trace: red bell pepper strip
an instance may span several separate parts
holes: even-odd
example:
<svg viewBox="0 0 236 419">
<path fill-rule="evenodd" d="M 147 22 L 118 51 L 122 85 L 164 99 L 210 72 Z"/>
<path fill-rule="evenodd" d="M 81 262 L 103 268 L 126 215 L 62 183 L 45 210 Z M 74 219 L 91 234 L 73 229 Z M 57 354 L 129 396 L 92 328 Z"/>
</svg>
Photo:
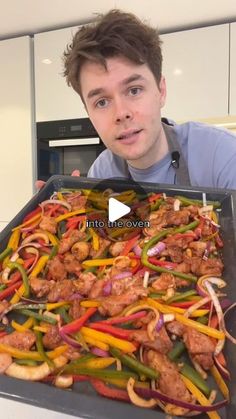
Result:
<svg viewBox="0 0 236 419">
<path fill-rule="evenodd" d="M 41 213 L 42 211 L 41 207 L 37 207 L 37 208 L 25 216 L 25 218 L 24 218 L 22 223 L 24 223 L 32 218 L 36 215 Z"/>
<path fill-rule="evenodd" d="M 223 242 L 218 233 L 215 237 L 215 240 L 217 247 L 222 248 L 223 246 Z"/>
<path fill-rule="evenodd" d="M 0 338 L 6 336 L 8 333 L 5 331 L 0 331 Z"/>
<path fill-rule="evenodd" d="M 163 194 L 161 193 L 157 194 L 155 194 L 148 197 L 148 201 L 151 203 L 156 200 L 162 198 L 163 198 Z"/>
<path fill-rule="evenodd" d="M 21 284 L 22 284 L 22 280 L 19 281 L 10 286 L 4 290 L 0 292 L 0 300 L 2 300 L 11 295 L 14 294 L 15 290 L 20 288 Z"/>
<path fill-rule="evenodd" d="M 120 256 L 125 256 L 130 252 L 137 242 L 140 236 L 138 236 L 140 235 L 136 236 L 127 241 L 127 243 L 125 245 L 124 249 L 121 251 Z"/>
<path fill-rule="evenodd" d="M 148 261 L 154 265 L 164 267 L 167 269 L 171 269 L 170 270 L 175 268 L 179 265 L 177 263 L 166 261 L 162 261 L 155 259 L 157 258 L 150 257 L 152 258 L 148 258 Z"/>
<path fill-rule="evenodd" d="M 60 329 L 60 330 L 64 332 L 64 333 L 71 334 L 78 332 L 80 329 L 93 314 L 97 311 L 97 307 L 90 307 L 81 317 L 67 324 Z"/>
<path fill-rule="evenodd" d="M 127 391 L 118 389 L 111 388 L 104 384 L 103 381 L 99 380 L 100 379 L 91 378 L 90 381 L 92 385 L 97 392 L 100 395 L 111 399 L 124 401 L 129 402 L 130 402 L 130 399 L 128 395 Z"/>
<path fill-rule="evenodd" d="M 106 333 L 107 333 L 118 338 L 129 340 L 129 337 L 132 332 L 133 334 L 133 330 L 129 330 L 111 326 L 111 325 L 100 322 L 95 322 L 97 323 L 91 323 L 87 326 L 89 327 L 96 330 Z"/>
<path fill-rule="evenodd" d="M 104 320 L 98 323 L 102 324 L 106 323 L 107 324 L 121 324 L 135 320 L 145 317 L 147 314 L 148 313 L 144 310 L 137 312 L 133 314 L 126 316 L 117 317 Z"/>
</svg>

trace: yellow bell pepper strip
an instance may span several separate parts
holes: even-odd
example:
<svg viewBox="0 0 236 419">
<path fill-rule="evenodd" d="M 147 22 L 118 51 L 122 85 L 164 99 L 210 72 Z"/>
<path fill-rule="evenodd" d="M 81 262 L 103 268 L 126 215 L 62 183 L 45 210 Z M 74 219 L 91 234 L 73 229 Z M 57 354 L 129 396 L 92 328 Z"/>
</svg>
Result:
<svg viewBox="0 0 236 419">
<path fill-rule="evenodd" d="M 34 326 L 33 330 L 38 331 L 43 333 L 47 333 L 49 329 L 48 327 L 44 326 Z"/>
<path fill-rule="evenodd" d="M 84 214 L 88 212 L 89 212 L 93 211 L 88 208 L 86 209 L 80 209 L 70 212 L 60 215 L 57 217 L 56 216 L 55 220 L 58 224 L 59 222 L 67 219 L 74 216 L 75 215 Z"/>
<path fill-rule="evenodd" d="M 128 377 L 127 379 L 123 378 L 124 379 L 118 378 L 106 378 L 106 383 L 108 383 L 116 386 L 117 387 L 124 389 L 128 388 L 127 387 Z M 149 382 L 135 381 L 134 389 L 136 387 L 149 389 L 150 387 L 150 386 Z"/>
<path fill-rule="evenodd" d="M 83 307 L 89 308 L 90 307 L 98 307 L 102 304 L 101 303 L 97 301 L 87 300 L 83 300 L 85 301 L 81 301 L 80 304 Z"/>
<path fill-rule="evenodd" d="M 142 250 L 141 257 L 141 261 L 143 265 L 155 271 L 163 273 L 169 273 L 170 271 L 166 268 L 158 266 L 153 264 L 148 261 L 148 250 L 156 244 L 161 238 L 165 237 L 169 234 L 183 233 L 183 232 L 194 229 L 199 223 L 199 221 L 197 220 L 183 227 L 180 227 L 176 229 L 167 229 L 160 232 L 147 242 L 144 246 Z M 180 272 L 172 270 L 171 269 L 171 273 L 175 276 L 188 280 L 192 282 L 196 282 L 197 278 L 194 276 Z"/>
<path fill-rule="evenodd" d="M 96 233 L 93 228 L 89 228 L 89 231 L 92 237 L 92 246 L 95 251 L 98 251 L 99 249 L 99 237 Z"/>
<path fill-rule="evenodd" d="M 79 367 L 91 369 L 104 369 L 108 367 L 116 362 L 116 359 L 112 357 L 106 357 L 102 358 L 97 358 L 85 360 L 83 362 L 81 359 L 81 363 L 77 364 L 77 367 L 79 364 Z"/>
<path fill-rule="evenodd" d="M 181 378 L 184 382 L 187 388 L 196 398 L 199 403 L 203 406 L 209 406 L 210 404 L 208 400 L 203 394 L 188 378 L 183 375 L 181 375 Z M 206 412 L 208 416 L 212 419 L 220 419 L 220 417 L 216 411 L 211 411 L 213 412 Z"/>
<path fill-rule="evenodd" d="M 49 255 L 44 255 L 40 257 L 36 265 L 32 271 L 31 272 L 29 276 L 29 278 L 37 277 L 37 276 L 43 269 L 48 261 L 49 257 Z"/>
<path fill-rule="evenodd" d="M 10 304 L 12 305 L 18 303 L 20 301 L 21 297 L 24 293 L 25 289 L 24 284 L 22 284 L 12 298 L 11 297 Z"/>
<path fill-rule="evenodd" d="M 21 233 L 19 229 L 18 229 L 14 231 L 13 231 L 10 237 L 8 242 L 7 247 L 12 248 L 13 252 L 14 251 L 18 248 L 19 244 L 19 240 L 20 240 Z"/>
<path fill-rule="evenodd" d="M 98 259 L 86 260 L 82 262 L 82 266 L 87 267 L 85 268 L 89 267 L 98 266 L 113 265 L 115 258 L 107 258 L 105 259 Z"/>
<path fill-rule="evenodd" d="M 30 317 L 23 323 L 25 324 L 20 324 L 18 323 L 14 320 L 11 321 L 11 326 L 16 330 L 20 332 L 24 332 L 29 329 L 34 325 L 34 319 Z"/>
<path fill-rule="evenodd" d="M 223 396 L 224 396 L 228 401 L 230 397 L 229 393 L 229 390 L 227 386 L 220 373 L 215 365 L 213 365 L 210 370 L 212 375 L 214 378 Z"/>
<path fill-rule="evenodd" d="M 218 330 L 205 325 L 198 322 L 185 317 L 186 316 L 180 315 L 182 314 L 175 313 L 175 319 L 181 323 L 186 325 L 192 327 L 200 332 L 201 332 L 217 339 L 223 339 L 225 335 L 224 334 L 224 333 Z M 170 310 L 163 304 L 158 303 L 158 302 L 151 299 L 147 298 L 147 301 L 145 301 L 147 304 L 157 309 L 161 312 L 166 314 L 170 313 Z"/>
<path fill-rule="evenodd" d="M 23 266 L 20 264 L 16 262 L 9 262 L 7 266 L 12 270 L 12 269 L 16 269 L 20 272 L 22 279 L 24 287 L 24 291 L 23 294 L 25 297 L 29 297 L 30 292 L 29 281 L 27 274 Z"/>
<path fill-rule="evenodd" d="M 47 303 L 46 306 L 46 310 L 49 311 L 53 310 L 66 305 L 70 304 L 70 302 L 64 301 L 60 301 L 62 302 L 52 303 Z"/>
<path fill-rule="evenodd" d="M 43 361 L 42 356 L 36 351 L 30 351 L 20 350 L 16 348 L 6 344 L 0 343 L 0 353 L 4 353 L 4 352 L 9 354 L 13 357 L 19 359 L 32 359 L 36 361 Z M 68 348 L 68 346 L 66 345 L 62 345 L 58 347 L 55 350 L 47 352 L 47 356 L 51 359 L 53 359 L 64 353 Z"/>
<path fill-rule="evenodd" d="M 141 363 L 141 362 L 134 358 L 126 354 L 122 354 L 122 353 L 119 349 L 112 347 L 110 347 L 109 352 L 116 358 L 120 359 L 121 362 L 132 370 L 133 370 L 139 374 L 139 375 L 142 374 L 146 376 L 151 379 L 157 380 L 159 377 L 159 372 Z"/>
<path fill-rule="evenodd" d="M 59 241 L 57 237 L 51 233 L 47 231 L 46 230 L 47 237 L 48 235 L 49 240 L 52 244 L 55 248 L 57 246 L 58 248 Z"/>
<path fill-rule="evenodd" d="M 95 307 L 91 307 L 80 317 L 69 323 L 61 327 L 60 330 L 61 331 L 64 333 L 68 334 L 72 334 L 78 332 L 81 328 L 86 322 L 97 310 L 97 308 Z"/>
<path fill-rule="evenodd" d="M 20 225 L 19 225 L 12 229 L 13 232 L 17 230 L 25 227 L 28 226 L 34 222 L 35 222 L 41 218 L 41 213 L 39 213 L 32 217 L 31 218 Z"/>
<path fill-rule="evenodd" d="M 186 309 L 179 307 L 177 307 L 166 305 L 165 306 L 169 313 L 175 313 L 184 314 L 186 311 Z M 198 309 L 191 313 L 189 317 L 200 317 L 205 315 L 209 313 L 209 310 L 207 309 Z"/>
<path fill-rule="evenodd" d="M 91 329 L 83 326 L 81 329 L 81 333 L 85 336 L 88 336 L 95 339 L 108 344 L 108 345 L 113 346 L 125 352 L 133 352 L 137 350 L 136 346 L 132 343 L 131 342 L 116 338 L 108 334 Z"/>
<path fill-rule="evenodd" d="M 108 351 L 109 349 L 109 345 L 96 339 L 84 335 L 83 337 L 84 337 L 85 342 L 89 344 L 90 345 L 94 346 L 101 349 L 105 351 Z"/>
</svg>

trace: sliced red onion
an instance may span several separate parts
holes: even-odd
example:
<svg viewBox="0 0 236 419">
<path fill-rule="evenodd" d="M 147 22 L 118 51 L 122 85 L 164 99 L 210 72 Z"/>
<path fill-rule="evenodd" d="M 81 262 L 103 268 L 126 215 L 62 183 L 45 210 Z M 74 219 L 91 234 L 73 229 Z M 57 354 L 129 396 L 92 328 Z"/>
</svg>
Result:
<svg viewBox="0 0 236 419">
<path fill-rule="evenodd" d="M 90 352 L 100 357 L 108 357 L 110 356 L 108 351 L 103 350 L 97 347 L 94 347 L 90 349 Z"/>
<path fill-rule="evenodd" d="M 128 277 L 132 277 L 132 273 L 129 271 L 124 271 L 122 272 L 117 274 L 112 277 L 112 280 L 116 280 L 123 279 Z"/>
<path fill-rule="evenodd" d="M 140 246 L 139 245 L 135 245 L 132 250 L 134 251 L 135 255 L 140 257 L 142 252 L 142 250 Z"/>
<path fill-rule="evenodd" d="M 112 283 L 111 281 L 107 281 L 104 286 L 103 289 L 103 295 L 105 296 L 109 296 L 111 293 L 112 287 Z"/>
<path fill-rule="evenodd" d="M 151 256 L 155 256 L 159 254 L 163 251 L 165 250 L 166 246 L 167 245 L 163 242 L 160 242 L 155 245 L 155 246 L 148 250 L 147 255 L 153 257 Z"/>
<path fill-rule="evenodd" d="M 79 300 L 83 299 L 84 298 L 81 294 L 76 292 L 77 293 L 75 293 L 70 297 L 70 301 Z"/>
<path fill-rule="evenodd" d="M 163 326 L 164 324 L 164 317 L 162 313 L 161 312 L 158 320 L 158 321 L 156 325 L 156 331 L 159 332 Z"/>
<path fill-rule="evenodd" d="M 35 222 L 26 227 L 22 227 L 20 230 L 22 231 L 20 232 L 27 232 L 31 231 L 39 225 L 40 221 L 40 219 Z"/>
<path fill-rule="evenodd" d="M 68 344 L 73 347 L 77 349 L 80 349 L 81 348 L 81 344 L 74 339 L 68 336 L 63 330 L 59 329 L 59 333 L 62 339 Z"/>
<path fill-rule="evenodd" d="M 148 399 L 155 398 L 164 402 L 173 404 L 173 405 L 185 408 L 193 411 L 204 412 L 208 412 L 217 410 L 227 405 L 229 401 L 225 399 L 217 403 L 211 405 L 205 406 L 194 404 L 188 403 L 178 399 L 178 400 L 168 396 L 156 390 L 148 389 L 144 388 L 136 387 L 135 392 L 142 397 Z"/>
<path fill-rule="evenodd" d="M 71 205 L 66 201 L 55 199 L 49 199 L 47 200 L 46 200 L 39 204 L 40 207 L 42 208 L 46 206 L 48 204 L 54 204 L 61 205 L 65 207 L 70 211 L 71 211 Z"/>
</svg>

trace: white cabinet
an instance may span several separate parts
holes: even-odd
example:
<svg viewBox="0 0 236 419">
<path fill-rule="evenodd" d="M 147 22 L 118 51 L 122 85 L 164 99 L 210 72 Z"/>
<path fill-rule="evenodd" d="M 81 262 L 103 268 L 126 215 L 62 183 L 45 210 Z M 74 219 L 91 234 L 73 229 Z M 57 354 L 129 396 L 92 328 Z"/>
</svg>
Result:
<svg viewBox="0 0 236 419">
<path fill-rule="evenodd" d="M 230 111 L 230 115 L 236 115 L 236 22 L 230 24 Z"/>
<path fill-rule="evenodd" d="M 163 74 L 166 78 L 167 86 L 167 98 L 166 105 L 162 112 L 163 116 L 169 117 L 175 120 L 188 120 L 193 119 L 221 117 L 228 114 L 229 41 L 229 24 L 220 25 L 183 31 L 169 34 L 165 34 L 161 36 L 163 43 Z M 236 44 L 236 28 L 234 28 L 235 32 L 235 50 Z M 235 68 L 236 66 L 236 53 L 235 55 Z M 236 86 L 235 88 L 235 99 L 236 97 Z"/>
<path fill-rule="evenodd" d="M 0 232 L 5 228 L 8 223 L 6 222 L 0 222 Z"/>
<path fill-rule="evenodd" d="M 0 137 L 1 153 L 0 176 L 1 206 L 0 204 L 0 222 L 8 222 L 13 218 L 32 196 L 33 188 L 32 125 L 32 98 L 31 81 L 32 77 L 31 56 L 31 40 L 28 36 L 0 41 L 0 121 L 1 133 Z"/>
<path fill-rule="evenodd" d="M 78 94 L 73 89 L 67 85 L 65 77 L 63 77 L 63 53 L 67 45 L 71 42 L 73 34 L 78 30 L 78 26 L 69 28 L 42 33 L 36 34 L 34 37 L 35 61 L 35 79 L 36 101 L 36 122 L 42 121 L 79 118 L 88 117 L 84 106 Z"/>
</svg>

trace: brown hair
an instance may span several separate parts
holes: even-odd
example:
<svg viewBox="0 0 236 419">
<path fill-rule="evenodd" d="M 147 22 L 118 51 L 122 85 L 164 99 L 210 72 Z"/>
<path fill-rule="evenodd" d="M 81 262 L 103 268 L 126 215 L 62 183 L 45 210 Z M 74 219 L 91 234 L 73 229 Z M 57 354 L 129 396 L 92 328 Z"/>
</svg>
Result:
<svg viewBox="0 0 236 419">
<path fill-rule="evenodd" d="M 106 68 L 106 59 L 115 56 L 122 56 L 127 58 L 137 64 L 147 64 L 152 72 L 159 86 L 160 78 L 161 80 L 162 65 L 161 41 L 157 30 L 144 23 L 131 13 L 127 13 L 114 9 L 105 14 L 100 16 L 98 21 L 92 24 L 82 27 L 75 35 L 70 45 L 68 45 L 64 53 L 64 72 L 68 85 L 71 85 L 82 98 L 80 80 L 80 70 L 86 60 L 96 61 L 101 64 Z"/>
</svg>

